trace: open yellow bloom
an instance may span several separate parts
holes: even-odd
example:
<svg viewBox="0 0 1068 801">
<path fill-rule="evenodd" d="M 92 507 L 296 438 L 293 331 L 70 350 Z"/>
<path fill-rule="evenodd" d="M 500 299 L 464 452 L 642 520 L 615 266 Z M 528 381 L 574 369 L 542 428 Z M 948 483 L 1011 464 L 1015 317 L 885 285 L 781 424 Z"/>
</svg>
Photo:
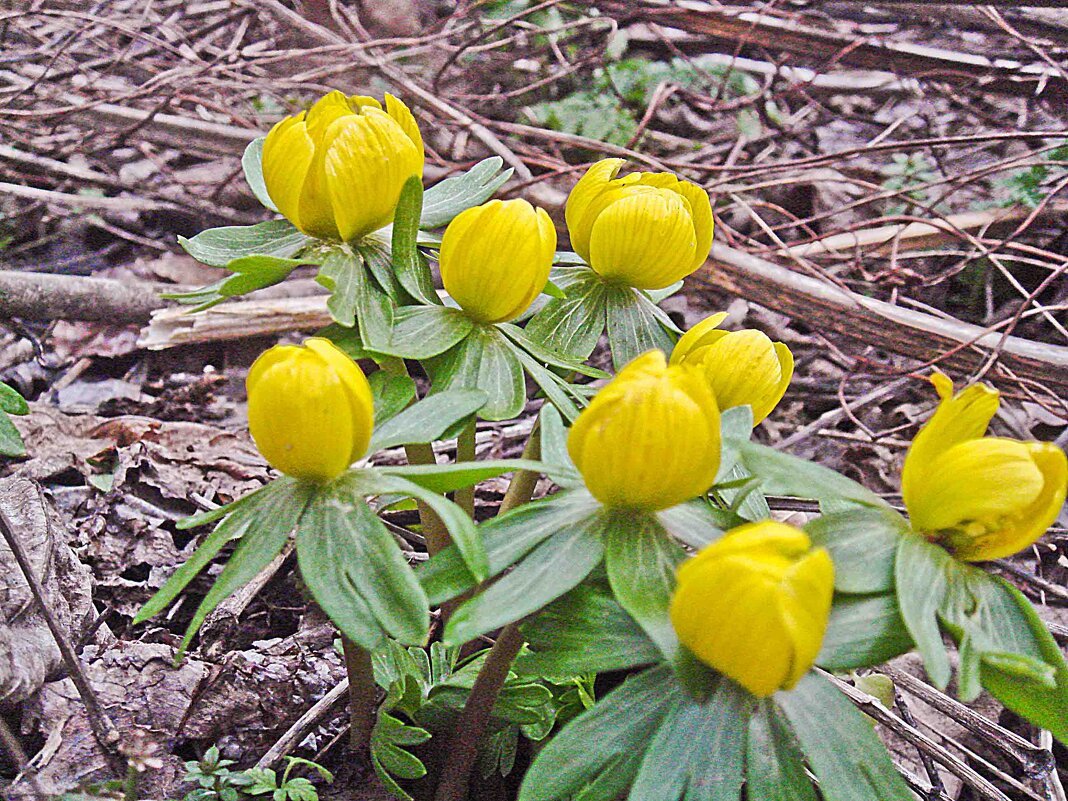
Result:
<svg viewBox="0 0 1068 801">
<path fill-rule="evenodd" d="M 1056 519 L 1068 492 L 1068 456 L 1054 444 L 983 436 L 999 405 L 999 392 L 983 384 L 973 385 L 954 395 L 952 381 L 940 372 L 930 377 L 941 400 L 931 419 L 919 431 L 906 455 L 902 477 L 902 495 L 914 529 L 947 548 L 959 558 L 972 562 L 999 558 L 1014 554 L 1036 541 Z"/>
<path fill-rule="evenodd" d="M 368 381 L 359 367 L 330 341 L 322 338 L 310 338 L 301 346 L 275 346 L 259 356 L 251 367 L 246 380 L 250 432 L 259 450 L 271 465 L 286 475 L 318 482 L 327 482 L 337 477 L 366 452 L 373 428 L 373 397 Z"/>
<path fill-rule="evenodd" d="M 607 506 L 655 510 L 671 507 L 704 493 L 714 482 L 720 459 L 720 420 L 715 398 L 699 370 L 686 366 L 668 366 L 661 350 L 644 353 L 623 368 L 611 382 L 602 388 L 572 426 L 568 439 L 568 450 L 592 495 Z"/>
<path fill-rule="evenodd" d="M 557 239 L 555 228 L 547 212 L 522 199 L 504 201 L 496 200 L 465 210 L 450 223 L 443 236 L 440 253 L 440 270 L 444 288 L 469 316 L 481 322 L 492 323 L 514 319 L 525 311 L 546 285 L 555 253 Z"/>
<path fill-rule="evenodd" d="M 826 549 L 812 549 L 808 536 L 802 530 L 769 519 L 737 527 L 678 568 L 677 587 L 670 608 L 671 620 L 681 643 L 700 660 L 729 677 L 758 697 L 767 697 L 779 689 L 791 689 L 811 667 L 819 653 L 829 619 L 834 585 L 834 566 Z"/>
<path fill-rule="evenodd" d="M 301 231 L 313 237 L 347 241 L 358 239 L 392 221 L 403 186 L 409 177 L 422 175 L 424 156 L 423 143 L 415 119 L 403 102 L 386 93 L 384 110 L 376 99 L 364 96 L 347 96 L 336 90 L 317 101 L 310 110 L 282 120 L 272 128 L 263 145 L 262 171 L 268 193 L 281 213 Z"/>
<path fill-rule="evenodd" d="M 794 364 L 791 352 L 785 344 L 773 341 L 762 332 L 750 329 L 734 332 L 723 331 L 716 328 L 727 318 L 727 313 L 717 313 L 707 318 L 686 332 L 677 343 L 671 355 L 671 364 L 697 364 L 703 368 L 721 409 L 744 405 L 748 405 L 752 408 L 755 425 L 765 419 L 784 396 L 793 374 Z"/>
<path fill-rule="evenodd" d="M 565 215 L 573 249 L 603 278 L 643 289 L 664 288 L 694 272 L 707 258 L 713 235 L 713 218 L 708 194 L 698 186 L 668 173 L 632 173 L 620 178 L 615 177 L 623 164 L 624 159 L 605 159 L 594 164 L 572 189 L 566 205 Z"/>
</svg>

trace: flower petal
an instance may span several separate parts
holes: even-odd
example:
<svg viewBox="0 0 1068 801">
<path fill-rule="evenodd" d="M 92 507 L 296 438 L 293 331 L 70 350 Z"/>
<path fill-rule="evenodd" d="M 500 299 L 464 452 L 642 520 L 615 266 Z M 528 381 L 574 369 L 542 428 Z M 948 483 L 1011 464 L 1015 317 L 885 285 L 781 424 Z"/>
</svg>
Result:
<svg viewBox="0 0 1068 801">
<path fill-rule="evenodd" d="M 668 286 L 692 272 L 697 240 L 692 220 L 681 197 L 673 191 L 648 187 L 630 187 L 626 196 L 612 203 L 597 216 L 592 226 L 589 245 L 589 264 L 596 272 L 608 280 L 619 280 L 631 286 L 644 289 L 658 289 Z"/>
<path fill-rule="evenodd" d="M 596 196 L 601 193 L 625 163 L 624 159 L 614 158 L 599 161 L 592 165 L 570 192 L 565 207 L 565 219 L 568 229 L 573 250 L 585 260 L 589 262 L 589 240 L 591 235 L 592 221 L 585 221 L 587 208 Z"/>
<path fill-rule="evenodd" d="M 262 170 L 265 184 L 269 195 L 281 214 L 303 231 L 299 215 L 299 203 L 307 175 L 312 163 L 315 149 L 313 140 L 308 133 L 302 114 L 284 119 L 274 126 L 265 139 L 262 157 Z"/>
<path fill-rule="evenodd" d="M 910 508 L 927 482 L 931 463 L 943 452 L 956 444 L 983 436 L 1000 403 L 998 391 L 984 384 L 971 385 L 956 395 L 952 395 L 952 383 L 944 374 L 935 372 L 931 379 L 942 400 L 931 418 L 917 434 L 905 458 L 902 476 L 902 493 L 905 505 Z"/>
<path fill-rule="evenodd" d="M 675 364 L 682 363 L 694 350 L 715 340 L 726 332 L 718 331 L 718 327 L 728 316 L 728 312 L 719 312 L 711 315 L 689 329 L 677 342 L 671 354 L 670 363 Z M 710 340 L 708 335 L 712 332 L 717 332 Z"/>
</svg>

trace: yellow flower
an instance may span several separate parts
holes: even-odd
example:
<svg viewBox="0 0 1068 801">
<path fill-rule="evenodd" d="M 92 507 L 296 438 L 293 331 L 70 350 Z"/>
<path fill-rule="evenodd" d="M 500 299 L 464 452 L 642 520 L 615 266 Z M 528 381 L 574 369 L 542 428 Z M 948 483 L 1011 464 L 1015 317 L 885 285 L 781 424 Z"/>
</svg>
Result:
<svg viewBox="0 0 1068 801">
<path fill-rule="evenodd" d="M 275 125 L 266 138 L 263 149 L 262 170 L 268 193 L 281 213 L 301 231 L 313 237 L 347 241 L 358 239 L 392 221 L 403 185 L 409 177 L 422 175 L 424 157 L 423 142 L 413 115 L 401 101 L 386 93 L 384 110 L 374 97 L 348 96 L 335 90 L 317 101 L 310 110 L 284 119 Z"/>
<path fill-rule="evenodd" d="M 259 356 L 251 367 L 246 380 L 250 432 L 259 450 L 273 467 L 290 476 L 318 482 L 327 482 L 337 477 L 366 452 L 373 428 L 373 397 L 367 380 L 360 368 L 328 339 L 310 338 L 301 346 L 275 346 Z"/>
<path fill-rule="evenodd" d="M 677 587 L 670 608 L 671 620 L 681 643 L 700 660 L 729 677 L 758 697 L 766 697 L 781 689 L 791 689 L 810 668 L 819 653 L 828 622 L 833 594 L 834 570 L 830 556 L 823 548 L 813 549 L 806 533 L 794 527 L 767 519 L 735 528 L 678 568 Z"/>
<path fill-rule="evenodd" d="M 450 223 L 443 236 L 440 253 L 440 270 L 444 288 L 469 316 L 478 321 L 489 323 L 511 320 L 523 313 L 546 286 L 556 249 L 556 230 L 548 213 L 520 199 L 507 201 L 495 200 L 462 212 Z"/>
<path fill-rule="evenodd" d="M 703 368 L 721 409 L 744 405 L 748 405 L 752 408 L 755 425 L 767 417 L 783 397 L 793 375 L 793 357 L 788 347 L 780 342 L 774 342 L 762 332 L 750 329 L 734 332 L 720 331 L 716 328 L 727 317 L 727 313 L 717 313 L 707 318 L 692 328 L 681 337 L 671 355 L 671 364 L 697 364 Z"/>
<path fill-rule="evenodd" d="M 655 510 L 671 507 L 704 493 L 715 480 L 720 458 L 720 419 L 716 401 L 699 371 L 687 366 L 668 366 L 661 350 L 644 353 L 623 368 L 611 382 L 601 389 L 571 428 L 567 447 L 591 494 L 607 506 Z"/>
<path fill-rule="evenodd" d="M 999 405 L 999 392 L 984 384 L 972 385 L 954 396 L 952 380 L 938 371 L 930 377 L 941 400 L 930 421 L 918 432 L 906 456 L 902 477 L 903 498 L 914 529 L 942 544 L 962 560 L 981 561 L 1010 556 L 1036 541 L 1056 519 L 1068 491 L 1068 458 L 1055 444 L 983 436 Z"/>
<path fill-rule="evenodd" d="M 565 215 L 573 249 L 603 278 L 642 289 L 664 288 L 694 272 L 707 259 L 713 236 L 713 218 L 708 194 L 698 186 L 668 173 L 634 173 L 615 179 L 624 159 L 605 159 L 594 164 L 573 188 L 567 201 Z"/>
</svg>

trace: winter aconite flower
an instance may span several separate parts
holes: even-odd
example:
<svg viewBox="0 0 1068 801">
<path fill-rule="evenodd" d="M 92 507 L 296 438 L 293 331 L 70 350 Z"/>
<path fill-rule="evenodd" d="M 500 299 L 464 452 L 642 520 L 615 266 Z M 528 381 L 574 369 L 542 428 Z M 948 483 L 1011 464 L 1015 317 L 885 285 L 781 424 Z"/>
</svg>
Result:
<svg viewBox="0 0 1068 801">
<path fill-rule="evenodd" d="M 1037 540 L 1056 519 L 1068 492 L 1068 457 L 1054 444 L 983 436 L 999 405 L 999 392 L 983 384 L 973 385 L 954 395 L 951 379 L 938 372 L 930 378 L 942 400 L 930 420 L 917 434 L 905 458 L 902 480 L 903 498 L 914 529 L 946 547 L 960 559 L 974 561 L 996 559 L 1016 553 Z"/>
<path fill-rule="evenodd" d="M 317 101 L 310 110 L 282 120 L 272 128 L 263 145 L 262 171 L 267 191 L 280 212 L 302 232 L 318 238 L 348 241 L 358 239 L 391 222 L 403 187 L 409 177 L 422 175 L 424 157 L 423 142 L 413 115 L 401 101 L 387 93 L 384 108 L 373 97 L 347 96 L 335 90 Z"/>
<path fill-rule="evenodd" d="M 700 660 L 729 677 L 758 697 L 766 697 L 781 689 L 791 689 L 810 668 L 820 650 L 828 622 L 833 594 L 834 572 L 832 560 L 824 548 L 813 549 L 807 535 L 799 529 L 776 521 L 766 520 L 737 527 L 681 565 L 677 573 L 677 586 L 670 608 L 671 620 L 681 643 Z"/>
<path fill-rule="evenodd" d="M 715 398 L 699 370 L 685 366 L 668 366 L 661 350 L 644 353 L 624 367 L 596 396 L 571 427 L 567 447 L 591 494 L 605 505 L 652 510 L 668 508 L 704 493 L 715 480 L 720 458 L 720 420 Z"/>
<path fill-rule="evenodd" d="M 524 199 L 503 201 L 493 200 L 460 213 L 449 225 L 443 236 L 440 253 L 440 270 L 444 288 L 470 317 L 480 322 L 493 323 L 514 319 L 525 311 L 546 285 L 555 253 L 557 236 L 551 218 L 544 210 L 533 206 Z"/>
<path fill-rule="evenodd" d="M 671 364 L 693 364 L 702 366 L 714 392 L 720 409 L 744 405 L 752 407 L 754 424 L 763 421 L 781 400 L 792 378 L 794 365 L 792 354 L 785 344 L 773 341 L 762 332 L 750 329 L 732 332 L 719 330 L 718 326 L 726 319 L 727 313 L 717 313 L 707 318 L 689 330 L 680 338 L 671 355 Z"/>
<path fill-rule="evenodd" d="M 607 159 L 595 163 L 573 188 L 567 202 L 565 215 L 573 249 L 604 279 L 643 289 L 658 289 L 666 287 L 694 272 L 707 258 L 713 235 L 713 218 L 708 194 L 698 186 L 668 173 L 632 173 L 621 178 L 615 177 L 624 162 L 620 159 Z"/>
<path fill-rule="evenodd" d="M 338 476 L 366 452 L 373 427 L 373 399 L 368 381 L 359 367 L 329 340 L 311 337 L 301 346 L 275 346 L 259 356 L 250 369 L 247 378 L 249 429 L 259 450 L 273 467 L 290 476 L 318 482 L 327 482 Z"/>
</svg>

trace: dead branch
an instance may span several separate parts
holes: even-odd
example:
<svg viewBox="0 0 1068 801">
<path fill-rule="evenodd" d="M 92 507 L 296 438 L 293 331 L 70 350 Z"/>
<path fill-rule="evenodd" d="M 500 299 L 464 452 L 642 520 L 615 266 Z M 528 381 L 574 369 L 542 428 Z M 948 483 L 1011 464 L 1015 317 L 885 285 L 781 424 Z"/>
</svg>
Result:
<svg viewBox="0 0 1068 801">
<path fill-rule="evenodd" d="M 718 243 L 713 243 L 708 264 L 697 274 L 700 280 L 802 321 L 815 330 L 828 331 L 900 354 L 963 371 L 977 370 L 993 355 L 997 355 L 999 364 L 1016 375 L 1047 386 L 1061 396 L 1068 394 L 1068 347 L 1030 341 L 952 319 L 945 319 L 859 295 L 839 286 L 794 272 L 786 268 Z"/>
<path fill-rule="evenodd" d="M 113 323 L 144 323 L 150 319 L 152 312 L 168 304 L 158 296 L 164 288 L 145 282 L 120 281 L 112 279 L 30 272 L 0 271 L 0 319 L 13 318 L 49 321 L 59 319 L 72 320 L 105 321 Z"/>
</svg>

